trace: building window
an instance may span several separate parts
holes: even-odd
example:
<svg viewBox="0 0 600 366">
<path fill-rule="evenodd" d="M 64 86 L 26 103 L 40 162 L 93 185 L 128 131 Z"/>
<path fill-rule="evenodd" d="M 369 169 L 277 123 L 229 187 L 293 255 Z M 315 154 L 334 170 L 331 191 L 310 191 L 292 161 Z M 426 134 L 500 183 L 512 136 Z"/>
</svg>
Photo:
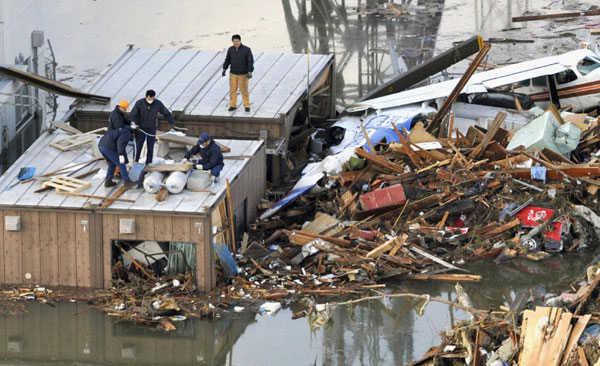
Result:
<svg viewBox="0 0 600 366">
<path fill-rule="evenodd" d="M 28 98 L 28 89 L 27 85 L 23 85 L 16 91 L 15 102 L 15 115 L 16 131 L 19 131 L 29 121 L 30 113 L 30 109 L 28 104 L 31 104 L 31 98 Z"/>
</svg>

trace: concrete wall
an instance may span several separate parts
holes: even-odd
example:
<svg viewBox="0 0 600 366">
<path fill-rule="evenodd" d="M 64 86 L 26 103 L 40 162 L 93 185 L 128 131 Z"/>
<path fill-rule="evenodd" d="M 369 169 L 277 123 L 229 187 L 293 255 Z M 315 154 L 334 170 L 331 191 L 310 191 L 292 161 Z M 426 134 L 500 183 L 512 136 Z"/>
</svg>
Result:
<svg viewBox="0 0 600 366">
<path fill-rule="evenodd" d="M 31 40 L 31 33 L 35 30 L 43 30 L 43 0 L 0 0 L 0 19 L 2 23 L 0 25 L 0 63 L 7 64 L 11 64 L 15 63 L 15 57 L 22 53 L 25 58 L 29 57 L 32 53 Z"/>
<path fill-rule="evenodd" d="M 34 61 L 34 50 L 32 46 L 32 31 L 43 31 L 43 0 L 0 0 L 0 64 L 22 64 L 27 65 L 27 71 L 35 72 Z M 8 97 L 2 94 L 0 106 L 0 148 L 2 155 L 0 171 L 6 170 L 15 160 L 32 142 L 39 134 L 40 127 L 37 119 L 31 118 L 36 112 L 41 115 L 40 103 L 30 98 L 23 98 L 22 102 L 12 96 Z M 45 76 L 45 62 L 46 44 L 45 39 L 42 47 L 37 48 L 37 73 Z M 29 109 L 29 117 L 16 116 L 14 103 L 34 104 L 35 106 L 23 107 Z M 39 97 L 43 106 L 46 93 L 30 87 L 24 90 L 27 95 Z M 22 93 L 20 82 L 14 82 L 10 90 L 2 90 L 3 93 Z M 22 125 L 17 129 L 16 124 L 23 121 Z"/>
</svg>

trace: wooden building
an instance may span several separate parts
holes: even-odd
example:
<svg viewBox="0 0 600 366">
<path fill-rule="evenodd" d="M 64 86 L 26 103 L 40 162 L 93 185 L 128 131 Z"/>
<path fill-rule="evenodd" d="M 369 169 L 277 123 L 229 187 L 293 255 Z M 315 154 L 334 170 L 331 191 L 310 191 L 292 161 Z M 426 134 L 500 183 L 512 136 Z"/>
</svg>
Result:
<svg viewBox="0 0 600 366">
<path fill-rule="evenodd" d="M 68 165 L 87 161 L 94 157 L 90 144 L 68 151 L 62 151 L 48 145 L 68 136 L 60 131 L 44 133 L 0 179 L 0 280 L 0 284 L 34 284 L 102 288 L 111 286 L 112 244 L 114 240 L 177 242 L 191 243 L 196 246 L 196 281 L 200 291 L 208 291 L 215 286 L 213 239 L 213 215 L 226 196 L 226 178 L 230 181 L 233 208 L 238 222 L 254 220 L 256 205 L 264 195 L 266 167 L 265 143 L 261 140 L 216 140 L 232 150 L 224 154 L 225 164 L 219 183 L 209 186 L 210 192 L 192 192 L 185 190 L 179 194 L 169 194 L 163 202 L 157 202 L 154 196 L 140 188 L 127 190 L 120 198 L 135 200 L 134 203 L 115 202 L 106 208 L 100 208 L 100 200 L 57 194 L 54 190 L 41 193 L 34 192 L 42 187 L 41 179 L 19 185 L 16 177 L 22 167 L 35 167 L 37 176 L 60 169 Z M 86 178 L 92 186 L 78 193 L 108 197 L 115 188 L 104 188 L 104 175 L 101 171 L 97 176 Z M 98 168 L 106 169 L 106 163 L 102 160 L 89 164 L 76 173 L 80 174 Z M 133 234 L 123 229 L 125 219 L 134 219 Z"/>
<path fill-rule="evenodd" d="M 111 103 L 104 105 L 78 99 L 74 104 L 69 119 L 71 125 L 85 132 L 105 126 L 109 114 L 120 100 L 124 99 L 132 103 L 145 96 L 145 91 L 151 89 L 156 90 L 157 96 L 174 115 L 178 126 L 188 128 L 188 134 L 197 136 L 204 131 L 217 138 L 266 139 L 266 153 L 276 157 L 286 152 L 292 129 L 302 127 L 303 120 L 293 125 L 303 104 L 307 105 L 308 89 L 310 93 L 311 116 L 327 119 L 335 117 L 335 67 L 333 54 L 324 55 L 316 54 L 275 54 L 253 51 L 255 71 L 249 83 L 251 106 L 251 112 L 245 112 L 239 95 L 237 111 L 229 112 L 229 76 L 222 77 L 222 67 L 225 57 L 225 52 L 189 49 L 151 49 L 129 46 L 101 75 L 87 92 L 111 97 Z M 169 124 L 162 120 L 158 129 L 169 130 Z M 279 174 L 278 165 L 273 163 L 274 175 Z"/>
</svg>

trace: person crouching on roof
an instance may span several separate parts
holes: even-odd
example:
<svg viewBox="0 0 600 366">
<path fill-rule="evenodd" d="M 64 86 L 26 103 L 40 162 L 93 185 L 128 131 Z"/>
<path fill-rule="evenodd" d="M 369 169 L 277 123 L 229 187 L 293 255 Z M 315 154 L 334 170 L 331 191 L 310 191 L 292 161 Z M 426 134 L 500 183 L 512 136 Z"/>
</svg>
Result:
<svg viewBox="0 0 600 366">
<path fill-rule="evenodd" d="M 126 148 L 128 144 L 133 138 L 132 128 L 128 127 L 124 127 L 109 131 L 101 138 L 98 144 L 98 147 L 102 155 L 106 159 L 108 166 L 104 186 L 108 188 L 117 185 L 112 179 L 114 175 L 116 167 L 118 167 L 122 178 L 127 188 L 132 188 L 136 184 L 130 180 L 127 168 L 125 164 L 127 160 L 127 155 Z"/>
<path fill-rule="evenodd" d="M 214 182 L 217 183 L 221 172 L 224 166 L 223 155 L 220 148 L 207 133 L 201 134 L 197 143 L 186 153 L 182 163 L 189 161 L 194 162 L 194 168 L 200 170 L 210 170 Z M 199 153 L 202 159 L 196 160 L 190 160 L 192 156 L 197 155 Z"/>
</svg>

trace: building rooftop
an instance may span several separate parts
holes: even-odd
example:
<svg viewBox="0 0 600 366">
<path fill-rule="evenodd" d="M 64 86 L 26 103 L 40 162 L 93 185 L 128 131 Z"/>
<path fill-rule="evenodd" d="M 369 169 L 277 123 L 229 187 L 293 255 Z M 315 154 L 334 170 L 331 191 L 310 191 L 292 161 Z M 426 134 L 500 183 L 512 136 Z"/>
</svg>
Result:
<svg viewBox="0 0 600 366">
<path fill-rule="evenodd" d="M 15 185 L 20 169 L 24 167 L 35 167 L 35 177 L 75 164 L 95 158 L 90 143 L 72 150 L 62 151 L 47 144 L 68 137 L 67 133 L 58 130 L 53 133 L 45 132 L 0 178 L 0 206 L 5 207 L 79 209 L 88 209 L 102 202 L 98 199 L 93 199 L 57 194 L 54 189 L 39 193 L 33 192 L 43 187 L 41 180 Z M 226 178 L 232 183 L 237 179 L 265 142 L 261 140 L 215 140 L 221 144 L 230 148 L 230 152 L 224 153 L 225 166 L 221 174 L 219 183 L 206 187 L 212 192 L 191 192 L 186 189 L 178 194 L 168 194 L 164 201 L 157 202 L 154 194 L 147 193 L 142 187 L 128 190 L 118 198 L 134 200 L 134 203 L 114 201 L 106 210 L 167 212 L 174 213 L 205 213 L 226 194 Z M 83 179 L 91 183 L 90 188 L 77 192 L 81 194 L 107 197 L 120 186 L 105 188 L 103 184 L 107 165 L 104 160 L 99 160 L 77 171 L 73 176 L 79 175 L 97 168 L 104 170 L 97 174 Z M 128 154 L 132 156 L 132 145 Z"/>
<path fill-rule="evenodd" d="M 232 113 L 227 111 L 229 96 L 229 78 L 221 75 L 226 52 L 191 49 L 159 49 L 137 48 L 130 45 L 115 62 L 108 67 L 97 81 L 89 88 L 88 92 L 112 97 L 109 105 L 83 103 L 79 105 L 78 112 L 110 112 L 121 98 L 132 102 L 144 97 L 146 89 L 154 89 L 157 93 L 157 98 L 163 102 L 168 109 L 183 116 L 222 117 L 245 119 L 276 119 L 281 114 L 287 114 L 298 102 L 307 89 L 307 56 L 303 54 L 264 53 L 253 51 L 255 69 L 250 84 L 252 109 L 248 114 L 241 108 L 242 102 L 238 97 L 238 109 Z M 310 77 L 308 83 L 312 85 L 333 60 L 333 55 L 310 54 Z"/>
</svg>

